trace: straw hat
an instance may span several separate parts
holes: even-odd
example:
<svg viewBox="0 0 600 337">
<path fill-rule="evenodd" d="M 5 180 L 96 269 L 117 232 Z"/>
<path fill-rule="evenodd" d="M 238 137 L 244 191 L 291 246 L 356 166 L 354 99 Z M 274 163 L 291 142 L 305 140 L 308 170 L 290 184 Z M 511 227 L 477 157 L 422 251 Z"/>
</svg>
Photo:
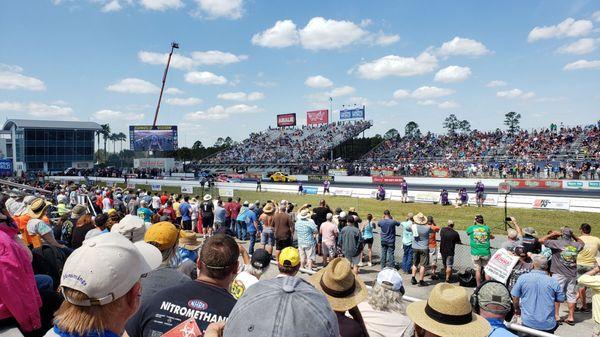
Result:
<svg viewBox="0 0 600 337">
<path fill-rule="evenodd" d="M 309 282 L 316 288 L 324 293 L 334 311 L 344 312 L 354 307 L 367 298 L 368 292 L 364 283 L 359 277 L 355 277 L 350 264 L 348 260 L 344 258 L 338 257 L 332 261 L 324 268 L 309 278 Z"/>
<path fill-rule="evenodd" d="M 422 213 L 420 212 L 413 217 L 413 222 L 417 224 L 426 224 L 427 222 L 427 217 Z"/>
<path fill-rule="evenodd" d="M 263 213 L 268 214 L 268 215 L 273 214 L 275 210 L 274 206 L 270 203 L 268 203 L 263 209 Z"/>
<path fill-rule="evenodd" d="M 407 315 L 415 324 L 438 336 L 451 337 L 481 337 L 488 336 L 491 331 L 490 325 L 485 319 L 478 315 L 473 313 L 468 294 L 462 287 L 446 283 L 439 283 L 433 288 L 427 301 L 420 301 L 411 303 L 407 308 Z"/>
<path fill-rule="evenodd" d="M 204 194 L 203 200 L 207 201 L 212 199 L 212 196 L 210 194 L 206 194 L 205 196 Z"/>
<path fill-rule="evenodd" d="M 32 201 L 30 205 L 29 204 L 28 212 L 32 219 L 33 218 L 38 219 L 44 215 L 47 208 L 50 204 L 50 203 L 41 198 L 36 198 L 36 199 Z"/>
<path fill-rule="evenodd" d="M 298 214 L 298 218 L 303 219 L 307 219 L 311 217 L 311 213 L 309 209 L 305 208 Z"/>
<path fill-rule="evenodd" d="M 198 240 L 197 234 L 190 230 L 182 230 L 181 232 L 180 230 L 179 243 L 179 247 L 189 250 L 196 250 L 201 246 L 202 242 Z"/>
</svg>

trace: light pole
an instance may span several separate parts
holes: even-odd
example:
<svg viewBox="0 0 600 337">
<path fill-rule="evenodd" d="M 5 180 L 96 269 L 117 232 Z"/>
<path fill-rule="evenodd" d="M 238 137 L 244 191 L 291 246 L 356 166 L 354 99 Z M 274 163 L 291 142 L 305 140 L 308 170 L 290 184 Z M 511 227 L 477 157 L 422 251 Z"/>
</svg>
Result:
<svg viewBox="0 0 600 337">
<path fill-rule="evenodd" d="M 330 118 L 330 122 L 333 123 L 333 98 L 331 97 L 329 98 L 330 102 L 330 110 L 329 114 Z M 330 159 L 332 163 L 333 161 L 333 148 L 331 148 L 330 153 Z"/>
<path fill-rule="evenodd" d="M 179 46 L 177 42 L 172 42 L 171 45 L 171 50 L 169 54 L 167 62 L 162 81 L 162 84 L 156 109 L 154 117 L 153 124 L 152 128 L 154 129 L 156 126 L 157 119 L 160 107 L 163 92 L 170 63 L 171 59 L 174 49 L 179 49 Z"/>
</svg>

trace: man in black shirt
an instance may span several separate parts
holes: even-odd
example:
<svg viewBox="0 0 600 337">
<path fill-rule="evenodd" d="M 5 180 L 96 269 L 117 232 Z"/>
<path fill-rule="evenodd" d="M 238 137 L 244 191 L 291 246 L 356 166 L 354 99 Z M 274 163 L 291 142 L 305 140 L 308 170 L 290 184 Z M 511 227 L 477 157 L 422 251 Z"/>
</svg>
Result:
<svg viewBox="0 0 600 337">
<path fill-rule="evenodd" d="M 321 200 L 318 207 L 313 208 L 313 214 L 312 218 L 315 223 L 317 227 L 317 231 L 319 232 L 321 224 L 326 221 L 326 217 L 328 213 L 333 213 L 327 204 L 325 200 Z M 322 239 L 321 235 L 318 235 L 317 252 L 318 255 L 322 255 L 321 249 L 321 245 Z"/>
<path fill-rule="evenodd" d="M 237 274 L 238 266 L 239 248 L 234 239 L 223 234 L 217 234 L 207 239 L 202 247 L 198 261 L 198 276 L 197 280 L 187 282 L 164 290 L 159 292 L 141 306 L 140 310 L 127 322 L 124 336 L 136 337 L 159 336 L 171 331 L 179 331 L 184 329 L 194 336 L 202 336 L 211 322 L 225 321 L 228 317 L 236 302 L 234 298 L 228 291 L 230 284 Z"/>
<path fill-rule="evenodd" d="M 441 240 L 440 245 L 440 251 L 445 271 L 445 282 L 450 282 L 451 278 L 455 252 L 455 244 L 461 244 L 460 234 L 454 229 L 454 224 L 452 220 L 448 220 L 448 225 L 440 230 L 440 236 Z"/>
<path fill-rule="evenodd" d="M 204 234 L 212 235 L 213 230 L 214 216 L 214 204 L 212 200 L 212 196 L 210 194 L 206 194 L 203 198 L 203 202 L 200 205 L 200 213 L 202 220 L 202 224 Z"/>
</svg>

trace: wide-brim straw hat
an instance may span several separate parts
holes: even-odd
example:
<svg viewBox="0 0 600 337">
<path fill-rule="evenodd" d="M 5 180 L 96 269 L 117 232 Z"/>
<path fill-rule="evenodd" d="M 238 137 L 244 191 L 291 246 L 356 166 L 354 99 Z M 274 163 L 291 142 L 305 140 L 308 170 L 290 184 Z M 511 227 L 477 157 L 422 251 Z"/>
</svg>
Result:
<svg viewBox="0 0 600 337">
<path fill-rule="evenodd" d="M 352 272 L 352 268 L 348 260 L 344 258 L 338 257 L 332 261 L 324 268 L 309 278 L 309 282 L 317 289 L 324 293 L 334 311 L 343 312 L 353 308 L 366 299 L 368 295 L 367 289 L 363 281 Z"/>
<path fill-rule="evenodd" d="M 271 214 L 274 213 L 275 209 L 273 205 L 269 203 L 269 204 L 266 205 L 263 209 L 263 213 L 267 214 Z"/>
<path fill-rule="evenodd" d="M 491 331 L 491 327 L 487 320 L 480 316 L 472 312 L 472 308 L 469 301 L 469 297 L 464 288 L 455 285 L 444 283 L 440 283 L 435 286 L 431 292 L 427 301 L 422 301 L 414 302 L 407 306 L 406 312 L 408 316 L 414 323 L 427 331 L 439 336 L 448 337 L 484 337 L 489 335 Z"/>
<path fill-rule="evenodd" d="M 32 201 L 28 208 L 28 213 L 32 218 L 36 218 L 37 219 L 43 216 L 44 215 L 47 208 L 50 204 L 50 203 L 41 198 L 36 198 L 36 199 Z"/>
<path fill-rule="evenodd" d="M 195 232 L 194 232 L 190 230 L 182 230 L 181 232 L 180 230 L 179 243 L 179 247 L 189 250 L 196 250 L 202 245 L 202 241 L 199 240 Z"/>
<path fill-rule="evenodd" d="M 207 201 L 212 199 L 212 196 L 210 194 L 206 194 L 203 198 L 203 200 Z"/>
<path fill-rule="evenodd" d="M 417 224 L 426 224 L 427 222 L 427 217 L 422 213 L 417 213 L 413 218 L 413 222 Z"/>
<path fill-rule="evenodd" d="M 308 219 L 310 218 L 312 214 L 311 214 L 310 210 L 306 209 L 304 209 L 298 214 L 298 218 L 303 219 Z"/>
</svg>

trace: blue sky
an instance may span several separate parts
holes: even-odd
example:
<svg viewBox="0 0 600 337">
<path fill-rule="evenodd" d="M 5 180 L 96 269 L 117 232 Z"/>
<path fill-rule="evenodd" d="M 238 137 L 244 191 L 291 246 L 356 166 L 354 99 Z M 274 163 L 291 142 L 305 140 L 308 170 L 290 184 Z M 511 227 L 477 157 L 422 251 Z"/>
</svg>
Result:
<svg viewBox="0 0 600 337">
<path fill-rule="evenodd" d="M 472 127 L 483 131 L 502 127 L 503 115 L 510 110 L 521 112 L 523 128 L 546 127 L 552 122 L 570 124 L 595 123 L 600 117 L 600 4 L 596 1 L 324 1 L 170 0 L 41 0 L 33 1 L 2 1 L 0 8 L 0 116 L 3 122 L 6 118 L 69 119 L 109 122 L 114 131 L 126 131 L 129 124 L 151 124 L 170 41 L 179 41 L 180 47 L 172 63 L 158 124 L 179 124 L 181 145 L 191 145 L 196 139 L 211 145 L 217 137 L 231 136 L 235 141 L 275 123 L 275 114 L 297 112 L 299 122 L 304 122 L 306 111 L 329 107 L 328 97 L 333 96 L 334 112 L 344 105 L 366 105 L 366 115 L 376 123 L 368 134 L 383 133 L 392 127 L 402 130 L 408 121 L 415 120 L 423 130 L 442 131 L 442 121 L 450 112 L 471 122 Z"/>
</svg>

